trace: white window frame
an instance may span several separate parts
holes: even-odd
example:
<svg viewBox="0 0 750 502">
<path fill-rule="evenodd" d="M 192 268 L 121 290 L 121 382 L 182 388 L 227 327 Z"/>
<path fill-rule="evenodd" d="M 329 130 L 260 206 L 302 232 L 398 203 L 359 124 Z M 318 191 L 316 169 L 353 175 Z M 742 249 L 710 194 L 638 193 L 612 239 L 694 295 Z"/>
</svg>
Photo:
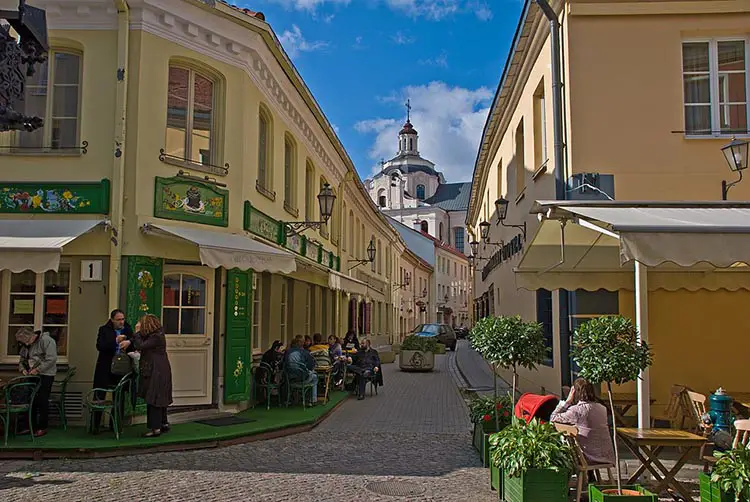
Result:
<svg viewBox="0 0 750 502">
<path fill-rule="evenodd" d="M 254 278 L 254 286 L 252 311 L 251 330 L 252 348 L 253 352 L 261 350 L 262 340 L 261 325 L 262 327 L 262 310 L 261 306 L 262 292 L 262 275 L 256 274 Z"/>
<path fill-rule="evenodd" d="M 207 163 L 213 165 L 218 164 L 218 159 L 216 148 L 218 144 L 217 135 L 217 89 L 218 85 L 216 79 L 208 73 L 196 69 L 188 65 L 173 62 L 168 65 L 168 72 L 173 68 L 188 71 L 188 99 L 186 112 L 184 154 L 182 160 L 173 159 L 169 157 L 165 157 L 167 161 L 172 163 L 189 165 L 205 165 L 204 158 L 194 159 L 191 158 L 195 103 L 195 80 L 197 74 L 212 83 L 211 110 L 210 136 L 209 147 L 209 157 Z M 165 130 L 165 138 L 169 127 L 167 123 Z M 168 119 L 168 113 L 166 119 Z"/>
<path fill-rule="evenodd" d="M 288 335 L 288 283 L 286 279 L 282 279 L 281 288 L 280 317 L 281 315 L 280 328 L 280 338 L 284 343 L 288 343 L 287 333 Z"/>
<path fill-rule="evenodd" d="M 305 329 L 304 334 L 310 334 L 311 326 L 311 313 L 312 290 L 311 286 L 307 285 L 306 287 L 305 308 Z"/>
<path fill-rule="evenodd" d="M 750 38 L 743 36 L 727 36 L 725 37 L 693 38 L 682 39 L 680 49 L 681 80 L 682 94 L 682 116 L 685 138 L 696 139 L 706 138 L 739 137 L 750 138 L 750 133 L 734 133 L 730 132 L 724 133 L 720 131 L 719 79 L 718 62 L 718 42 L 742 41 L 745 45 L 745 80 L 746 86 L 745 91 L 746 123 L 749 130 L 750 128 Z M 685 75 L 683 59 L 683 49 L 685 43 L 709 43 L 709 66 L 711 121 L 712 134 L 693 134 L 688 131 L 685 116 L 686 101 L 684 79 Z M 697 74 L 702 72 L 690 72 Z"/>
<path fill-rule="evenodd" d="M 2 327 L 2 338 L 0 342 L 0 362 L 7 363 L 15 363 L 19 362 L 19 355 L 8 355 L 8 337 L 11 332 L 10 319 L 11 277 L 12 273 L 8 270 L 0 271 L 0 284 L 2 288 L 0 292 L 0 299 L 3 303 L 0 307 L 0 319 Z M 45 326 L 44 321 L 44 280 L 45 272 L 36 273 L 35 292 L 27 295 L 34 298 L 34 330 L 40 330 Z M 71 332 L 70 328 L 71 306 L 71 297 L 70 292 L 72 285 L 72 264 L 66 261 L 61 261 L 60 266 L 67 265 L 70 270 L 68 289 L 68 293 L 56 293 L 52 296 L 67 296 L 68 324 L 67 339 L 67 354 L 58 356 L 58 363 L 67 363 L 71 347 Z M 46 324 L 49 326 L 64 326 L 62 325 Z"/>
</svg>

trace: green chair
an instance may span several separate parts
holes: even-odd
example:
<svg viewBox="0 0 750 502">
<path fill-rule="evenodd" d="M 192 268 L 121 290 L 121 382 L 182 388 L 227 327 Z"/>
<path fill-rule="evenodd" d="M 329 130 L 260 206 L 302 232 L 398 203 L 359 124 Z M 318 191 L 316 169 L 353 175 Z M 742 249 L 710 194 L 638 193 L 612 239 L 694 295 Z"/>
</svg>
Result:
<svg viewBox="0 0 750 502">
<path fill-rule="evenodd" d="M 275 390 L 279 406 L 281 406 L 281 384 L 276 382 L 274 377 L 275 373 L 272 366 L 266 363 L 261 361 L 257 367 L 253 368 L 253 384 L 256 388 L 260 388 L 265 390 L 267 410 L 270 410 L 271 400 Z M 259 379 L 258 377 L 259 372 L 263 376 Z"/>
<path fill-rule="evenodd" d="M 52 388 L 49 401 L 50 407 L 56 409 L 64 430 L 67 431 L 67 421 L 65 405 L 67 386 L 71 379 L 76 374 L 77 368 L 73 366 L 68 369 L 68 370 L 65 376 L 62 380 L 54 382 Z"/>
<path fill-rule="evenodd" d="M 30 434 L 33 442 L 35 438 L 34 434 L 31 409 L 37 392 L 39 388 L 40 378 L 36 376 L 24 376 L 12 379 L 6 386 L 4 390 L 4 402 L 0 404 L 0 418 L 4 427 L 4 443 L 7 447 L 9 434 L 11 427 L 11 418 L 23 414 L 27 414 Z M 16 418 L 16 427 L 19 418 Z"/>
<path fill-rule="evenodd" d="M 314 386 L 317 385 L 313 382 L 308 382 L 307 379 L 301 379 L 299 375 L 308 375 L 309 371 L 305 365 L 294 363 L 287 363 L 284 368 L 284 380 L 286 383 L 287 396 L 286 401 L 286 406 L 289 406 L 292 398 L 292 394 L 296 391 L 300 392 L 303 408 L 307 407 L 305 399 L 309 391 L 311 399 Z"/>
<path fill-rule="evenodd" d="M 95 412 L 108 412 L 112 418 L 112 423 L 115 434 L 117 440 L 119 440 L 123 417 L 120 416 L 120 410 L 124 408 L 124 402 L 125 388 L 131 385 L 135 374 L 132 372 L 124 376 L 116 386 L 115 388 L 106 389 L 102 388 L 94 388 L 90 390 L 86 396 L 84 405 L 87 410 L 86 425 L 87 431 L 91 432 L 93 424 L 93 416 Z M 100 391 L 105 395 L 104 399 L 95 399 L 95 392 Z M 112 395 L 111 399 L 106 398 L 108 394 Z"/>
</svg>

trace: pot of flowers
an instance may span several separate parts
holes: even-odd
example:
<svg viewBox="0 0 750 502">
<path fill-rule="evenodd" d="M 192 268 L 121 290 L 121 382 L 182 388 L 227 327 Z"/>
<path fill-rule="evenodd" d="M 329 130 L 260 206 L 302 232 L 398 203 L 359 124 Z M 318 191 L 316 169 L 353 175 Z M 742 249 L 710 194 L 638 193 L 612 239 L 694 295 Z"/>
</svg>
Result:
<svg viewBox="0 0 750 502">
<path fill-rule="evenodd" d="M 434 368 L 435 354 L 438 350 L 438 344 L 435 336 L 428 336 L 410 335 L 403 340 L 399 354 L 399 366 L 402 371 L 432 371 Z"/>
<path fill-rule="evenodd" d="M 479 453 L 485 467 L 490 466 L 489 457 L 489 449 L 490 445 L 489 440 L 491 434 L 509 425 L 511 417 L 511 410 L 510 399 L 507 395 L 496 399 L 491 396 L 480 396 L 473 398 L 469 404 L 470 419 L 474 425 L 473 444 L 475 448 Z"/>
<path fill-rule="evenodd" d="M 710 475 L 704 473 L 700 473 L 700 490 L 701 502 L 750 502 L 750 451 L 740 443 L 737 448 L 724 452 L 713 452 L 717 460 Z"/>
<path fill-rule="evenodd" d="M 533 419 L 528 425 L 519 420 L 514 420 L 513 424 L 493 436 L 493 443 L 497 443 L 492 452 L 492 462 L 502 471 L 503 477 L 501 500 L 508 502 L 568 502 L 568 485 L 573 468 L 573 451 L 561 433 L 556 430 L 553 425 Z"/>
<path fill-rule="evenodd" d="M 648 345 L 639 338 L 637 330 L 630 319 L 623 316 L 614 315 L 595 318 L 579 326 L 574 333 L 572 352 L 574 360 L 579 367 L 579 375 L 595 385 L 605 383 L 609 394 L 609 410 L 615 409 L 612 402 L 612 383 L 622 384 L 636 380 L 642 371 L 648 368 L 652 363 L 652 354 Z M 617 486 L 601 486 L 589 485 L 589 498 L 590 502 L 601 501 L 616 501 L 628 496 L 628 501 L 644 500 L 655 501 L 659 499 L 639 485 L 622 488 L 617 437 L 617 423 L 613 416 L 613 439 Z"/>
</svg>

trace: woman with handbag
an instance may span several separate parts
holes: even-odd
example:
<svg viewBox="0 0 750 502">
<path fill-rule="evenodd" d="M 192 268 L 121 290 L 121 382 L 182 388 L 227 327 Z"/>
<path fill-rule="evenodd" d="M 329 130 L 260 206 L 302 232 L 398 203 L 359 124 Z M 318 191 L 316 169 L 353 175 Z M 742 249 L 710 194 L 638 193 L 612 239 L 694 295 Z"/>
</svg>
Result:
<svg viewBox="0 0 750 502">
<path fill-rule="evenodd" d="M 169 431 L 170 427 L 167 418 L 167 408 L 172 402 L 172 381 L 171 368 L 166 349 L 166 340 L 160 320 L 156 316 L 149 314 L 142 318 L 136 326 L 136 332 L 132 341 L 124 340 L 120 345 L 121 350 L 127 350 L 132 347 L 140 353 L 138 395 L 144 399 L 147 405 L 147 425 L 150 430 L 143 437 L 157 437 Z"/>
<path fill-rule="evenodd" d="M 125 315 L 122 310 L 116 309 L 110 313 L 110 319 L 98 331 L 96 346 L 98 353 L 93 382 L 93 387 L 103 389 L 114 389 L 123 377 L 133 369 L 130 357 L 125 352 L 120 350 L 120 342 L 133 339 L 133 332 L 130 326 L 125 320 Z M 93 418 L 93 430 L 95 434 L 99 431 L 102 412 L 95 412 Z M 98 400 L 106 399 L 105 393 L 101 391 L 96 391 L 94 398 Z M 124 399 L 119 405 L 120 416 L 124 415 Z M 109 426 L 112 427 L 112 421 Z"/>
</svg>

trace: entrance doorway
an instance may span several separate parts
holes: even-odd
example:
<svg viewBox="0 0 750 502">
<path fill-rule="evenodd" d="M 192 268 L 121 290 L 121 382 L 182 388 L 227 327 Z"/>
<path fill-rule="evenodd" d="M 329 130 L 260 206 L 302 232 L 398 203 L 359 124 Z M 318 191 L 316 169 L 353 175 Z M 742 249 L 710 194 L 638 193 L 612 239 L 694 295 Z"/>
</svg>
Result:
<svg viewBox="0 0 750 502">
<path fill-rule="evenodd" d="M 174 406 L 212 404 L 213 329 L 214 287 L 214 271 L 206 267 L 166 266 L 164 271 L 162 320 L 167 341 L 167 349 L 172 369 Z"/>
</svg>

